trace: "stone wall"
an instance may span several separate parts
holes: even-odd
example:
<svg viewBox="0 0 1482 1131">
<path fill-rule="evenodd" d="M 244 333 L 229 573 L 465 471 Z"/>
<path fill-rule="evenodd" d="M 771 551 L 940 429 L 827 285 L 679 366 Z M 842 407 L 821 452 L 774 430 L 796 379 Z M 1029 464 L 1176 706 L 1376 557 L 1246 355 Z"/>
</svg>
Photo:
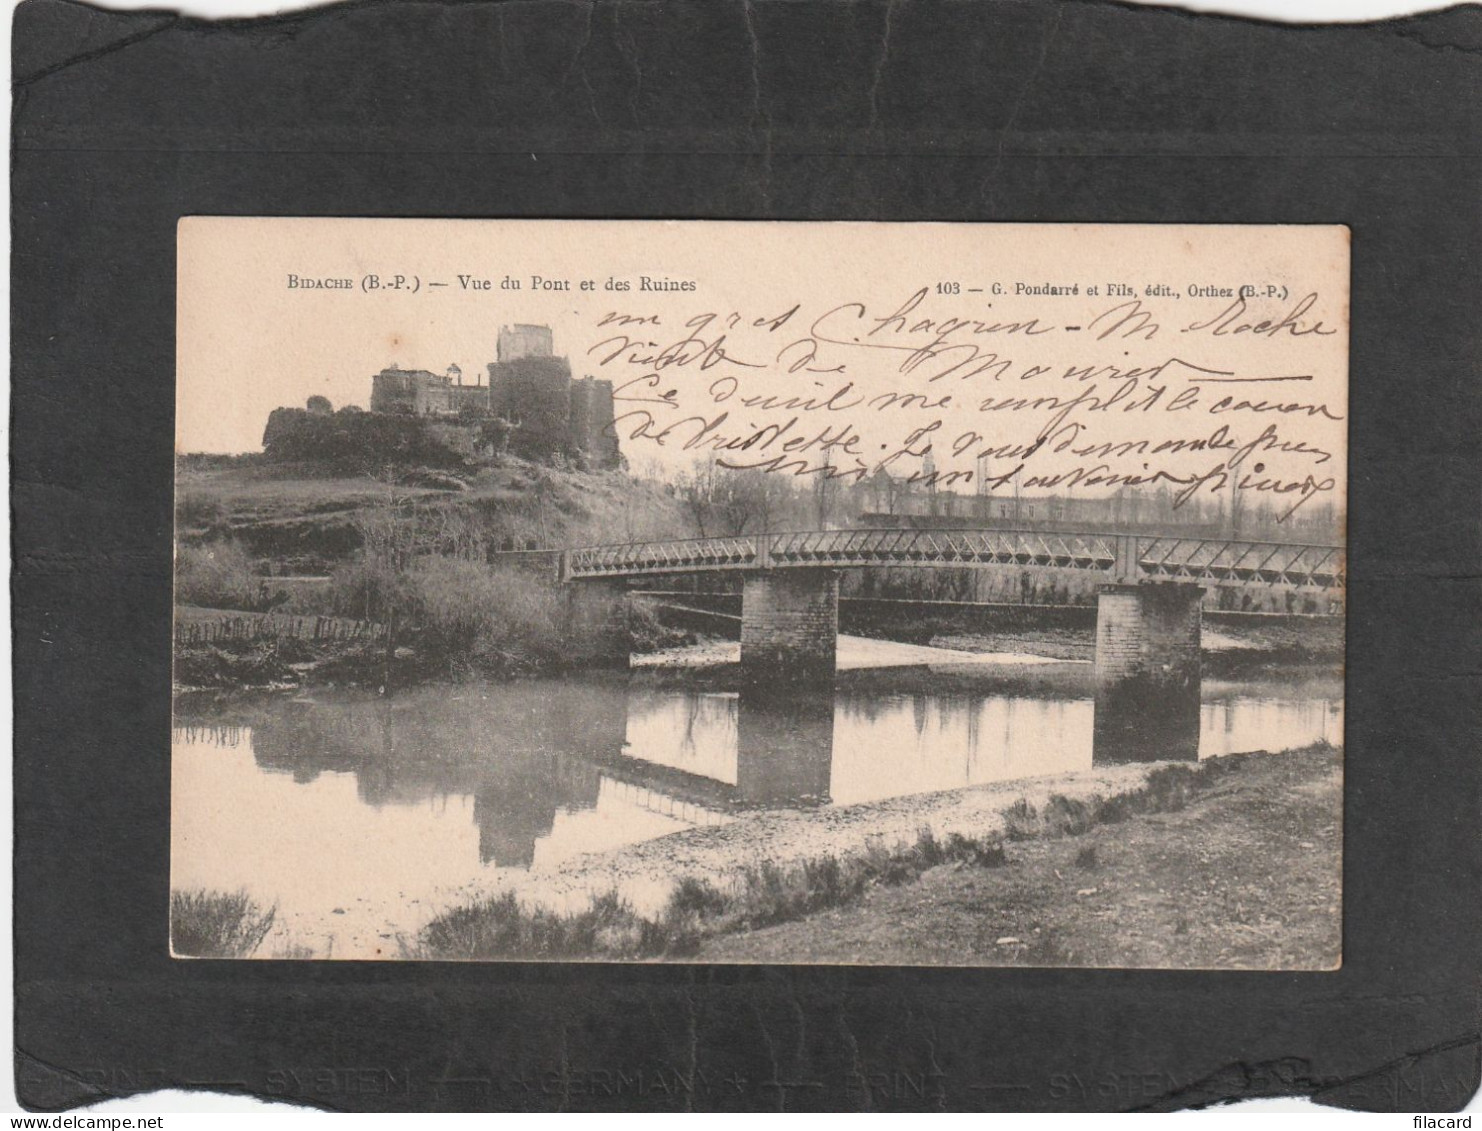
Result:
<svg viewBox="0 0 1482 1131">
<path fill-rule="evenodd" d="M 424 370 L 404 370 L 397 368 L 388 368 L 375 375 L 372 380 L 371 411 L 381 413 L 423 415 L 451 412 L 455 409 L 452 388 L 446 377 Z"/>
</svg>

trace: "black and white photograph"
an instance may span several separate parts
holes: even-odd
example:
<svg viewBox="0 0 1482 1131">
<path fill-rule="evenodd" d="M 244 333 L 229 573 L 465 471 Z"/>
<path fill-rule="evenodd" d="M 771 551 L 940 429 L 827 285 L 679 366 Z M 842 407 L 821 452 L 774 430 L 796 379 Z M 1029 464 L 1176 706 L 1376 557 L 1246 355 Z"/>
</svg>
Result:
<svg viewBox="0 0 1482 1131">
<path fill-rule="evenodd" d="M 168 950 L 179 959 L 563 961 L 1324 971 L 1341 966 L 1349 238 L 1342 226 L 257 219 L 196 216 L 179 222 L 173 702 Z"/>
</svg>

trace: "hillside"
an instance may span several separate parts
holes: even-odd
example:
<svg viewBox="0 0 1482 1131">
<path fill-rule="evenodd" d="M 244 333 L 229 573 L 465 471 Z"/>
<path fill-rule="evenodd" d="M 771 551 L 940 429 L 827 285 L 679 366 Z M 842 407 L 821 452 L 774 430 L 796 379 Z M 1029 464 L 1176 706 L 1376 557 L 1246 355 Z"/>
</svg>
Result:
<svg viewBox="0 0 1482 1131">
<path fill-rule="evenodd" d="M 636 479 L 621 471 L 585 471 L 553 467 L 506 457 L 497 465 L 457 472 L 416 468 L 381 477 L 337 474 L 313 463 L 273 462 L 251 456 L 229 458 L 184 456 L 177 461 L 177 537 L 183 546 L 230 537 L 240 543 L 252 557 L 282 573 L 321 573 L 362 545 L 365 524 L 388 511 L 495 546 L 538 547 L 683 536 L 690 532 L 683 508 L 664 485 Z"/>
</svg>

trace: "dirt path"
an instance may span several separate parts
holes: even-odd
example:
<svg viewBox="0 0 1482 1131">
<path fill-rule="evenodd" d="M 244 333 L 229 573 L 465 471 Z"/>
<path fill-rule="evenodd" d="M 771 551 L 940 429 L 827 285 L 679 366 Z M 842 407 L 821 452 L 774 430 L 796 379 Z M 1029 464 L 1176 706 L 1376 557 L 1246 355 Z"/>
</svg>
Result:
<svg viewBox="0 0 1482 1131">
<path fill-rule="evenodd" d="M 708 940 L 697 960 L 717 962 L 795 962 L 803 954 L 818 962 L 852 963 L 1283 969 L 1331 969 L 1340 961 L 1341 751 L 1315 748 L 1280 755 L 1251 755 L 1182 810 L 1142 815 L 1083 834 L 1008 843 L 1008 864 L 991 869 L 950 864 L 927 872 L 915 884 L 871 889 L 859 903 L 770 928 Z"/>
</svg>

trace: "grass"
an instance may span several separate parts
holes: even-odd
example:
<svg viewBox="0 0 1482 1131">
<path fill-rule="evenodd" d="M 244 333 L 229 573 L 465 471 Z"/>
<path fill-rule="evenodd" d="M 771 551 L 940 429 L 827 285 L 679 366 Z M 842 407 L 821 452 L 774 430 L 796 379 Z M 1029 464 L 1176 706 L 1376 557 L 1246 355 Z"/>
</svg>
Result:
<svg viewBox="0 0 1482 1131">
<path fill-rule="evenodd" d="M 1121 823 L 1138 814 L 1175 811 L 1185 808 L 1200 791 L 1237 768 L 1249 755 L 1233 754 L 1224 757 L 1208 759 L 1195 764 L 1163 766 L 1151 771 L 1141 788 L 1107 798 L 1096 795 L 1081 799 L 1051 793 L 1042 809 L 1037 809 L 1025 799 L 1019 799 L 1004 812 L 1006 839 L 1016 841 L 1045 837 L 1082 836 L 1099 825 Z M 1093 847 L 1087 860 L 1077 859 L 1077 865 L 1093 868 L 1095 857 Z"/>
<path fill-rule="evenodd" d="M 413 559 L 404 570 L 382 569 L 359 559 L 337 570 L 329 588 L 335 609 L 396 627 L 394 643 L 405 651 L 387 656 L 388 633 L 352 635 L 356 622 L 347 616 L 332 618 L 337 636 L 322 640 L 291 635 L 297 614 L 256 613 L 246 618 L 254 628 L 251 637 L 179 644 L 176 648 L 175 682 L 189 687 L 284 686 L 309 681 L 385 685 L 389 677 L 398 683 L 434 674 L 455 678 L 514 675 L 545 670 L 562 670 L 605 658 L 598 639 L 567 616 L 568 594 L 547 580 L 512 567 L 491 567 L 484 562 L 431 554 Z M 648 603 L 629 600 L 625 612 L 629 649 L 645 652 L 694 640 L 691 635 L 664 627 Z M 183 626 L 219 620 L 235 611 L 178 606 L 177 619 Z M 189 550 L 191 560 L 207 558 L 206 550 Z"/>
<path fill-rule="evenodd" d="M 443 913 L 423 930 L 413 956 L 436 959 L 569 958 L 652 959 L 695 955 L 707 938 L 743 933 L 797 920 L 860 900 L 872 888 L 902 886 L 939 867 L 994 869 L 1010 862 L 1003 843 L 1082 836 L 1100 825 L 1120 824 L 1137 815 L 1179 811 L 1240 767 L 1250 755 L 1237 754 L 1192 764 L 1157 767 L 1137 789 L 1109 797 L 1072 798 L 1053 793 L 1040 808 L 1021 798 L 1003 811 L 1003 831 L 975 837 L 956 832 L 943 836 L 923 827 L 914 841 L 888 846 L 875 838 L 857 852 L 827 854 L 786 863 L 768 860 L 749 865 L 720 880 L 688 875 L 680 878 L 657 916 L 642 916 L 615 891 L 600 894 L 585 911 L 564 913 L 523 905 L 512 892 Z M 1100 868 L 1095 845 L 1087 845 L 1075 855 L 1074 866 L 1089 872 Z M 1055 955 L 1040 956 L 1050 965 Z"/>
<path fill-rule="evenodd" d="M 1009 843 L 1010 866 L 990 869 L 937 869 L 915 885 L 872 888 L 854 905 L 758 931 L 738 932 L 706 940 L 698 960 L 709 962 L 843 961 L 874 964 L 1217 969 L 1335 969 L 1340 959 L 1342 750 L 1322 743 L 1274 754 L 1255 753 L 1154 770 L 1150 784 L 1106 801 L 1086 801 L 1094 825 L 1075 836 L 1086 815 L 1039 797 L 1033 813 L 1038 834 Z"/>
<path fill-rule="evenodd" d="M 277 908 L 263 909 L 243 891 L 227 892 L 194 889 L 171 891 L 170 935 L 172 952 L 177 956 L 207 958 L 248 958 L 255 952 L 273 926 Z"/>
<path fill-rule="evenodd" d="M 653 957 L 686 949 L 683 934 L 637 914 L 615 891 L 598 895 L 587 909 L 573 913 L 561 913 L 542 908 L 526 908 L 514 893 L 508 892 L 483 902 L 444 913 L 423 929 L 415 956 L 444 959 L 515 958 L 567 959 L 601 955 L 620 958 Z"/>
<path fill-rule="evenodd" d="M 924 827 L 913 842 L 888 848 L 876 840 L 856 854 L 828 854 L 785 865 L 769 860 L 743 868 L 724 885 L 690 875 L 680 878 L 657 917 L 640 916 L 616 891 L 599 895 L 588 908 L 572 914 L 527 907 L 509 891 L 474 905 L 446 911 L 423 929 L 415 956 L 434 959 L 569 958 L 653 958 L 693 956 L 707 936 L 761 928 L 852 902 L 873 885 L 904 885 L 932 868 L 950 864 L 991 868 L 1007 862 L 997 838 L 979 839 L 954 833 L 942 838 Z"/>
</svg>

